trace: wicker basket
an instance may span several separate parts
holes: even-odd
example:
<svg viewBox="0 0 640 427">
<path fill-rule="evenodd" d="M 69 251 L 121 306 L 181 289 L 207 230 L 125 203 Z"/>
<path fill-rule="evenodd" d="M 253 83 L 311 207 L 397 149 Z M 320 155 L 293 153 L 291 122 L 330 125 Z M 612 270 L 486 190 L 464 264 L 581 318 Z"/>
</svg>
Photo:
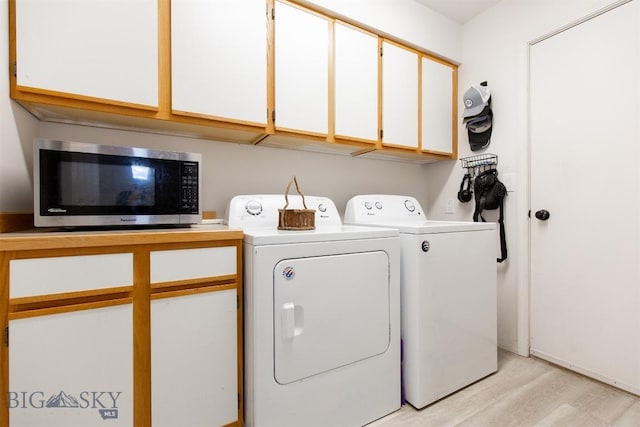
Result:
<svg viewBox="0 0 640 427">
<path fill-rule="evenodd" d="M 300 190 L 295 175 L 293 177 L 286 187 L 285 195 L 285 205 L 283 209 L 279 209 L 279 217 L 278 230 L 311 230 L 315 229 L 315 210 L 307 208 L 304 195 Z M 304 209 L 287 209 L 289 204 L 288 195 L 292 183 L 295 183 L 297 192 L 301 195 Z"/>
</svg>

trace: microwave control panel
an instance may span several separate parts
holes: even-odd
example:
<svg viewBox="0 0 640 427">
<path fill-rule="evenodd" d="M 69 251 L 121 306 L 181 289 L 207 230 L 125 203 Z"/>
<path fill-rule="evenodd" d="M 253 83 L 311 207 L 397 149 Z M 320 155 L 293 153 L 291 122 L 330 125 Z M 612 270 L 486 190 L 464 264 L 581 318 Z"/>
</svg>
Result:
<svg viewBox="0 0 640 427">
<path fill-rule="evenodd" d="M 198 164 L 194 162 L 182 162 L 181 187 L 181 213 L 198 213 L 198 199 L 199 195 L 198 170 Z"/>
</svg>

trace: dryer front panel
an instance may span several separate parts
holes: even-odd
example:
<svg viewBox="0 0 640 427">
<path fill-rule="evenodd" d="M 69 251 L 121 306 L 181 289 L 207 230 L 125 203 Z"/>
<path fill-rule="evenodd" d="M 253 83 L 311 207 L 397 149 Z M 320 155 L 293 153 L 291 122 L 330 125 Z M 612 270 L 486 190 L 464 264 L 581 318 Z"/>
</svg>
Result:
<svg viewBox="0 0 640 427">
<path fill-rule="evenodd" d="M 273 320 L 275 380 L 281 384 L 287 384 L 332 370 L 385 352 L 390 344 L 389 259 L 385 251 L 366 252 L 290 259 L 279 261 L 274 268 L 273 289 L 274 297 Z"/>
</svg>

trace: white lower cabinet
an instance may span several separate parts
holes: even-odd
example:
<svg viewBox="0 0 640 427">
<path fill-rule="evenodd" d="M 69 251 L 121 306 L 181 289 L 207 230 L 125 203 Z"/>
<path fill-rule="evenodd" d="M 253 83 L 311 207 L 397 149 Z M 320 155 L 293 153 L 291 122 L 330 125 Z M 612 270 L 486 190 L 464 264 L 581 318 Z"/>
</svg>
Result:
<svg viewBox="0 0 640 427">
<path fill-rule="evenodd" d="M 241 284 L 242 231 L 189 229 L 171 232 L 79 234 L 77 238 L 49 233 L 41 239 L 0 239 L 0 332 L 0 395 L 8 398 L 0 400 L 0 427 L 199 427 L 242 426 L 242 329 Z"/>
<path fill-rule="evenodd" d="M 9 340 L 9 388 L 8 399 L 11 427 L 50 427 L 133 426 L 133 322 L 131 303 L 105 307 L 11 320 Z"/>
<path fill-rule="evenodd" d="M 224 426 L 238 421 L 238 385 L 237 330 L 237 293 L 235 289 L 212 291 L 180 296 L 155 299 L 151 303 L 151 355 L 152 423 L 154 427 L 197 426 Z"/>
</svg>

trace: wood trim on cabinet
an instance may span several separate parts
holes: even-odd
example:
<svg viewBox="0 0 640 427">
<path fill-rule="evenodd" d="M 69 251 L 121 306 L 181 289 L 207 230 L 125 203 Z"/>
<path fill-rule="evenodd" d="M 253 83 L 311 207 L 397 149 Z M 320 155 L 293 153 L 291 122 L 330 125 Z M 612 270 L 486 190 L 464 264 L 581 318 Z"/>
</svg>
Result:
<svg viewBox="0 0 640 427">
<path fill-rule="evenodd" d="M 34 213 L 20 213 L 4 212 L 0 212 L 0 233 L 6 233 L 27 230 L 34 228 Z"/>
<path fill-rule="evenodd" d="M 11 306 L 7 319 L 12 320 L 50 315 L 93 309 L 101 308 L 132 303 L 132 298 L 126 297 L 127 298 L 99 300 L 94 302 L 85 302 L 78 304 L 71 304 L 47 307 L 37 306 L 39 308 L 29 308 L 22 311 L 11 311 Z"/>
<path fill-rule="evenodd" d="M 382 149 L 383 131 L 383 82 L 383 50 L 384 40 L 382 37 L 378 37 L 378 139 L 376 145 L 376 149 Z"/>
<path fill-rule="evenodd" d="M 327 116 L 328 120 L 327 129 L 327 142 L 335 142 L 335 112 L 336 114 L 335 102 L 336 98 L 335 93 L 336 80 L 335 69 L 335 19 L 331 19 L 327 21 L 329 26 L 328 57 L 328 73 L 327 71 L 328 79 L 327 85 L 328 91 L 328 112 Z"/>
<path fill-rule="evenodd" d="M 244 302 L 243 291 L 243 241 L 235 241 L 236 251 L 237 291 L 238 304 L 237 305 L 237 352 L 238 360 L 237 365 L 238 369 L 238 395 L 239 399 L 238 404 L 238 419 L 237 426 L 244 426 L 244 420 L 243 416 L 244 412 L 244 392 L 243 388 L 244 380 L 243 381 L 244 375 L 243 370 L 244 366 L 243 347 L 244 340 L 243 329 L 244 325 L 243 312 L 244 314 L 243 306 Z"/>
<path fill-rule="evenodd" d="M 158 283 L 154 283 L 150 285 L 151 293 L 154 294 L 183 290 L 188 290 L 202 288 L 217 287 L 221 288 L 237 282 L 237 275 L 226 275 L 224 276 L 190 279 L 175 281 Z"/>
<path fill-rule="evenodd" d="M 10 97 L 15 99 L 16 95 L 17 78 L 16 71 L 17 54 L 16 31 L 16 0 L 9 0 L 9 66 L 10 88 Z M 2 405 L 4 409 L 6 405 Z M 0 425 L 2 425 L 1 419 L 0 421 Z"/>
<path fill-rule="evenodd" d="M 9 234 L 0 235 L 0 241 L 3 250 L 10 250 L 19 251 L 16 256 L 23 256 L 21 251 L 34 251 L 34 253 L 41 253 L 45 256 L 54 256 L 67 252 L 75 253 L 82 248 L 89 253 L 105 253 L 122 252 L 122 246 L 127 247 L 152 244 L 157 245 L 162 244 L 189 247 L 200 244 L 206 246 L 211 246 L 216 241 L 225 246 L 231 240 L 244 238 L 242 230 L 225 229 L 223 226 L 219 229 L 213 228 L 191 228 L 142 231 L 138 230 L 105 232 L 56 232 L 38 231 L 33 233 Z M 27 257 L 33 257 L 30 253 Z"/>
<path fill-rule="evenodd" d="M 131 251 L 125 250 L 124 252 L 122 248 L 114 247 L 95 247 L 83 248 L 80 247 L 76 248 L 44 249 L 18 250 L 12 253 L 12 259 L 17 260 L 37 258 L 75 257 L 76 256 L 94 255 L 117 254 Z"/>
<path fill-rule="evenodd" d="M 215 211 L 203 211 L 202 214 L 202 218 L 203 220 L 212 219 L 216 219 L 217 217 L 217 212 Z"/>
<path fill-rule="evenodd" d="M 266 20 L 267 38 L 266 42 L 267 44 L 267 120 L 266 135 L 275 134 L 275 15 L 275 0 L 267 0 Z"/>
<path fill-rule="evenodd" d="M 216 292 L 228 290 L 237 290 L 238 286 L 235 282 L 234 283 L 222 285 L 214 286 L 208 286 L 192 288 L 181 288 L 169 289 L 165 291 L 157 293 L 152 293 L 150 296 L 151 301 L 156 300 L 168 298 L 175 297 L 199 294 L 204 293 Z"/>
<path fill-rule="evenodd" d="M 418 87 L 417 91 L 418 99 L 418 109 L 417 113 L 418 133 L 418 142 L 417 151 L 423 152 L 423 124 L 422 120 L 423 106 L 423 87 L 422 70 L 423 66 L 422 55 L 418 54 L 418 65 L 417 69 Z"/>
<path fill-rule="evenodd" d="M 98 289 L 86 291 L 81 291 L 23 297 L 17 298 L 9 299 L 9 314 L 11 318 L 17 313 L 39 310 L 52 308 L 50 309 L 69 307 L 75 307 L 78 311 L 85 305 L 107 301 L 116 300 L 123 300 L 131 297 L 133 286 Z M 64 309 L 64 311 L 73 311 Z"/>
<path fill-rule="evenodd" d="M 158 111 L 167 112 L 171 111 L 171 95 L 172 91 L 171 72 L 171 0 L 158 0 L 158 94 Z"/>
<path fill-rule="evenodd" d="M 134 275 L 133 308 L 133 356 L 134 376 L 133 393 L 134 411 L 133 418 L 135 426 L 152 426 L 151 413 L 151 359 L 150 292 L 150 251 L 146 248 L 139 248 L 134 251 Z"/>
<path fill-rule="evenodd" d="M 457 123 L 458 117 L 458 66 L 452 66 L 453 75 L 452 76 L 452 95 L 453 99 L 452 108 L 452 152 L 450 157 L 453 159 L 458 159 L 458 125 Z M 438 58 L 433 58 L 436 60 Z"/>
<path fill-rule="evenodd" d="M 54 98 L 56 105 L 63 104 L 62 100 L 69 100 L 71 106 L 78 106 L 79 103 L 86 106 L 93 105 L 99 105 L 104 106 L 105 111 L 111 111 L 116 112 L 120 109 L 129 109 L 142 112 L 143 116 L 145 111 L 152 115 L 158 112 L 158 107 L 108 99 L 57 91 L 29 87 L 27 86 L 20 86 L 16 84 L 14 92 L 22 94 L 19 99 L 29 100 L 35 102 L 49 103 Z"/>
<path fill-rule="evenodd" d="M 8 330 L 8 306 L 9 284 L 9 262 L 11 258 L 11 253 L 5 252 L 0 252 L 0 331 L 1 335 L 0 350 L 0 426 L 9 426 L 9 404 L 8 400 L 9 382 L 8 345 L 4 342 L 8 337 L 6 334 Z"/>
</svg>

